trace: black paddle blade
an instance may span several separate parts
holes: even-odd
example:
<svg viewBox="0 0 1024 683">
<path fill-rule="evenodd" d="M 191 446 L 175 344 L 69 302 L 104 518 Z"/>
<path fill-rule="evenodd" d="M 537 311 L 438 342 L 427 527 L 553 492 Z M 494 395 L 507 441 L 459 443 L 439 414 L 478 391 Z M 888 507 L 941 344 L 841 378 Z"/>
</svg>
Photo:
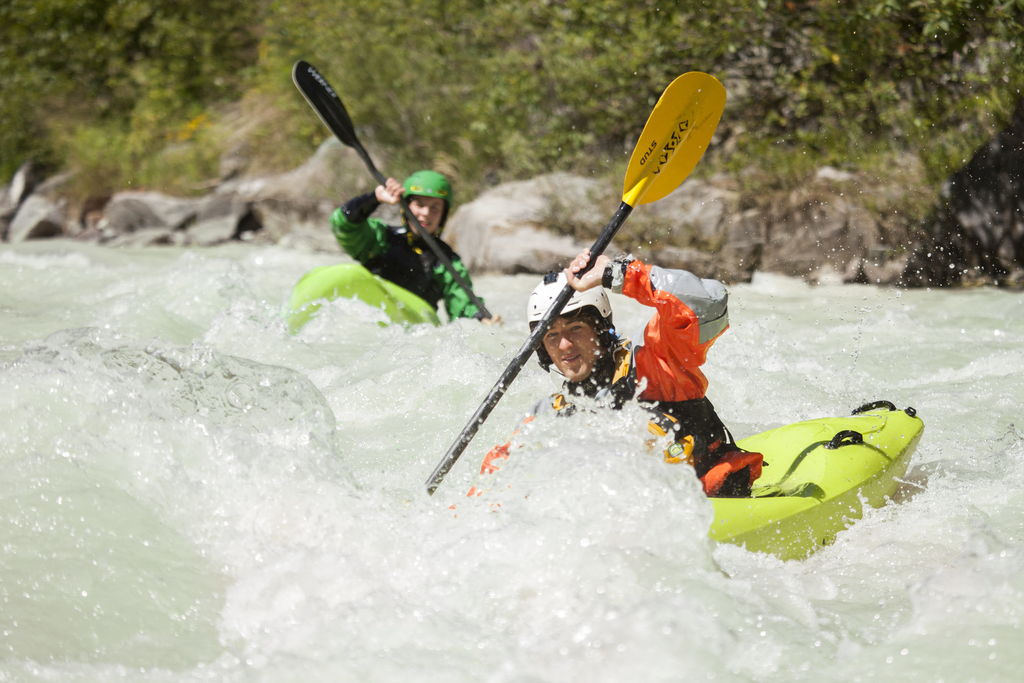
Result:
<svg viewBox="0 0 1024 683">
<path fill-rule="evenodd" d="M 353 124 L 338 95 L 316 68 L 303 60 L 298 60 L 293 67 L 292 78 L 297 88 L 322 121 L 343 144 L 360 150 L 361 145 L 356 137 Z"/>
<path fill-rule="evenodd" d="M 342 143 L 354 149 L 364 162 L 373 177 L 382 185 L 386 182 L 386 178 L 375 166 L 369 155 L 356 136 L 353 124 L 338 95 L 323 76 L 312 65 L 300 59 L 293 67 L 292 78 L 297 88 L 323 122 Z M 401 205 L 410 227 L 427 245 L 483 315 L 487 318 L 492 317 L 483 304 L 466 281 L 454 268 L 451 262 L 432 237 L 420 228 L 418 222 L 409 209 L 407 199 L 401 198 Z"/>
</svg>

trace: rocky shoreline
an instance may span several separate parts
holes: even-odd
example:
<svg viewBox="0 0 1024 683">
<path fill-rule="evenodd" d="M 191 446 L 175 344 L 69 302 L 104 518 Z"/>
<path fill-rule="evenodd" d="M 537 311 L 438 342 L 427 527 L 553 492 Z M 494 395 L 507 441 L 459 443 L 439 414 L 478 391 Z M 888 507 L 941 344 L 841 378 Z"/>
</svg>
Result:
<svg viewBox="0 0 1024 683">
<path fill-rule="evenodd" d="M 728 282 L 748 281 L 755 271 L 783 273 L 814 283 L 864 283 L 905 286 L 939 286 L 979 284 L 1024 285 L 1024 99 L 1011 123 L 946 182 L 926 222 L 911 226 L 898 212 L 902 197 L 900 187 L 884 186 L 867 176 L 823 167 L 800 189 L 767 197 L 749 197 L 735 178 L 719 175 L 704 180 L 690 179 L 662 201 L 637 208 L 627 223 L 637 226 L 611 250 L 629 250 L 657 265 L 681 268 Z M 372 187 L 356 153 L 331 138 L 305 164 L 284 174 L 223 179 L 205 196 L 182 198 L 151 191 L 130 190 L 74 204 L 65 194 L 70 174 L 42 177 L 31 163 L 23 164 L 7 187 L 0 187 L 0 237 L 10 243 L 61 236 L 118 248 L 136 248 L 156 245 L 209 246 L 235 240 L 325 252 L 341 252 L 327 226 L 329 215 L 341 202 Z M 557 173 L 494 187 L 456 209 L 443 235 L 475 273 L 543 273 L 562 265 L 599 233 L 618 204 L 621 188 L 589 178 Z M 916 174 L 915 159 L 907 158 L 897 173 Z M 397 212 L 381 211 L 382 218 L 398 221 Z"/>
</svg>

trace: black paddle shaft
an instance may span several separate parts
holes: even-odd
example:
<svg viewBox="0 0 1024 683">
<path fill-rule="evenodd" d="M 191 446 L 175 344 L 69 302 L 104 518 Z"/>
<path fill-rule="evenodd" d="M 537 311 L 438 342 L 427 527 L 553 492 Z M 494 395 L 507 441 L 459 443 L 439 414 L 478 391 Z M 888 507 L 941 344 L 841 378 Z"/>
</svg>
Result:
<svg viewBox="0 0 1024 683">
<path fill-rule="evenodd" d="M 302 60 L 295 62 L 292 73 L 293 82 L 322 121 L 342 143 L 354 149 L 378 183 L 384 185 L 386 177 L 377 169 L 369 155 L 356 136 L 353 124 L 338 95 L 322 75 L 312 65 Z M 425 231 L 412 213 L 406 198 L 400 196 L 400 205 L 404 216 L 409 226 L 431 250 L 466 293 L 471 301 L 485 318 L 493 317 L 481 300 L 476 296 L 468 282 L 456 271 L 452 263 L 433 237 Z"/>
<path fill-rule="evenodd" d="M 426 483 L 428 495 L 432 495 L 467 447 L 483 423 L 539 345 L 541 340 L 572 296 L 575 291 L 570 285 L 566 284 L 514 357 L 512 361 L 433 472 Z M 581 275 L 592 268 L 597 257 L 602 254 L 633 209 L 628 203 L 621 202 L 618 209 L 590 250 L 590 259 L 586 265 L 577 275 Z"/>
</svg>

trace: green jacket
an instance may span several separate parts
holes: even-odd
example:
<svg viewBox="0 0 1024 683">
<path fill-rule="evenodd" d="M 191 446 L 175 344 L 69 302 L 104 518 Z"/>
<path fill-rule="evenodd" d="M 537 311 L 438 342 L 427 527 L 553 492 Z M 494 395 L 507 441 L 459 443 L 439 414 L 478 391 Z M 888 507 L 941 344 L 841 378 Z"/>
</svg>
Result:
<svg viewBox="0 0 1024 683">
<path fill-rule="evenodd" d="M 333 212 L 331 219 L 332 232 L 343 249 L 370 271 L 418 295 L 436 309 L 438 300 L 443 299 L 450 318 L 482 318 L 483 316 L 467 294 L 436 256 L 425 244 L 403 226 L 390 226 L 379 219 L 368 217 L 380 205 L 373 193 L 354 198 Z M 444 242 L 436 240 L 438 245 L 449 259 L 457 272 L 472 286 L 469 273 L 459 256 Z"/>
</svg>

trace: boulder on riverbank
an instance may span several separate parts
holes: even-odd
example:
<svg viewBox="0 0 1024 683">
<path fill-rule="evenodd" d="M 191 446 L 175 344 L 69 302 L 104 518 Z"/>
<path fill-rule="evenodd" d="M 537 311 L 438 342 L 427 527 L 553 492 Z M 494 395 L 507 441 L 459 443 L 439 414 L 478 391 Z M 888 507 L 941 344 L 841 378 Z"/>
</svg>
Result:
<svg viewBox="0 0 1024 683">
<path fill-rule="evenodd" d="M 0 188 L 0 239 L 10 242 L 10 226 L 24 202 L 28 199 L 35 188 L 43 179 L 42 173 L 31 161 L 27 161 L 18 168 L 8 185 Z M 21 228 L 19 232 L 33 233 L 32 227 L 27 230 Z M 39 237 L 51 236 L 47 234 Z M 34 209 L 33 214 L 38 213 Z M 50 213 L 46 210 L 45 215 Z"/>
<path fill-rule="evenodd" d="M 22 242 L 27 240 L 58 236 L 64 234 L 65 216 L 59 205 L 41 196 L 32 195 L 22 202 L 10 223 L 7 232 L 7 240 L 13 243 Z"/>
<path fill-rule="evenodd" d="M 891 283 L 904 267 L 896 254 L 902 250 L 877 215 L 851 199 L 871 189 L 863 178 L 825 168 L 807 186 L 748 208 L 735 180 L 722 174 L 705 180 L 690 179 L 659 202 L 635 208 L 608 252 L 631 251 L 651 264 L 684 269 L 728 282 L 747 281 L 759 269 L 799 276 L 814 282 L 846 281 Z M 320 251 L 340 251 L 329 229 L 329 215 L 341 202 L 373 187 L 350 151 L 336 142 L 324 144 L 307 163 L 285 174 L 228 180 L 207 196 L 181 198 L 150 191 L 128 191 L 115 194 L 98 212 L 95 208 L 73 228 L 60 228 L 76 222 L 58 218 L 55 206 L 40 201 L 22 202 L 38 219 L 33 233 L 18 224 L 17 239 L 28 239 L 63 233 L 117 247 L 137 247 L 158 245 L 205 246 L 238 239 Z M 544 273 L 564 266 L 575 254 L 592 243 L 619 205 L 620 188 L 604 181 L 557 173 L 494 187 L 454 211 L 443 235 L 473 272 Z M 399 216 L 391 207 L 382 207 L 377 214 L 395 223 Z"/>
<path fill-rule="evenodd" d="M 26 165 L 6 188 L 0 188 L 0 234 L 8 241 L 64 236 L 120 248 L 162 245 L 209 246 L 235 240 L 284 246 L 313 251 L 341 252 L 328 227 L 329 214 L 350 195 L 372 190 L 371 180 L 354 152 L 331 138 L 304 164 L 286 173 L 223 180 L 207 196 L 177 197 L 149 190 L 126 190 L 111 197 L 91 198 L 71 212 L 65 199 L 53 198 L 52 179 L 42 182 L 34 175 L 31 164 Z"/>
<path fill-rule="evenodd" d="M 1009 126 L 976 152 L 967 164 L 948 179 L 941 189 L 939 203 L 918 239 L 904 274 L 904 283 L 910 286 L 942 286 L 954 284 L 997 284 L 1013 286 L 1024 286 L 1024 99 L 1020 99 Z"/>
<path fill-rule="evenodd" d="M 742 188 L 739 177 L 721 174 L 706 178 L 691 178 L 659 202 L 636 207 L 607 252 L 630 251 L 650 264 L 687 270 L 728 282 L 748 281 L 756 270 L 781 273 L 816 283 L 847 282 L 920 286 L 976 281 L 1021 284 L 1024 278 L 1024 104 L 1011 126 L 979 151 L 970 163 L 949 179 L 928 230 L 914 232 L 900 209 L 906 205 L 906 186 L 923 187 L 915 158 L 903 158 L 889 176 L 908 173 L 905 185 L 824 166 L 794 191 L 756 193 Z M 355 152 L 331 138 L 305 164 L 283 174 L 222 178 L 207 196 L 173 197 L 158 192 L 133 190 L 71 206 L 61 193 L 69 175 L 43 179 L 31 164 L 24 165 L 0 194 L 0 236 L 11 242 L 63 235 L 120 248 L 160 245 L 205 246 L 236 240 L 308 250 L 341 253 L 328 225 L 331 212 L 349 198 L 372 190 L 373 182 Z M 474 273 L 544 273 L 562 267 L 601 232 L 621 201 L 621 187 L 612 181 L 555 173 L 492 187 L 453 212 L 443 235 Z M 394 224 L 400 220 L 396 209 L 381 206 L 376 215 Z"/>
<path fill-rule="evenodd" d="M 841 173 L 825 166 L 805 185 L 782 196 L 773 197 L 763 210 L 760 220 L 767 232 L 757 269 L 800 277 L 815 283 L 849 283 L 894 284 L 903 271 L 910 238 L 909 227 L 897 214 L 903 198 L 900 192 L 883 186 L 864 174 Z"/>
<path fill-rule="evenodd" d="M 595 227 L 602 217 L 594 207 L 607 192 L 607 188 L 597 181 L 557 172 L 529 180 L 502 184 L 485 192 L 472 201 L 459 207 L 449 220 L 443 238 L 458 252 L 469 269 L 477 272 L 520 273 L 544 273 L 563 266 L 588 245 L 555 229 L 559 214 L 568 209 L 577 219 Z"/>
<path fill-rule="evenodd" d="M 636 207 L 609 252 L 628 250 L 654 265 L 685 269 L 729 282 L 748 281 L 758 269 L 801 277 L 813 282 L 870 282 L 883 285 L 897 281 L 903 269 L 906 231 L 894 230 L 851 197 L 863 195 L 866 179 L 825 168 L 806 186 L 788 194 L 772 197 L 763 207 L 744 209 L 741 193 L 732 179 L 720 175 L 707 180 L 690 179 L 659 202 Z M 472 270 L 508 273 L 543 273 L 562 265 L 591 243 L 612 215 L 619 197 L 617 189 L 592 180 L 561 174 L 551 174 L 528 181 L 500 185 L 459 208 L 444 235 Z"/>
</svg>

